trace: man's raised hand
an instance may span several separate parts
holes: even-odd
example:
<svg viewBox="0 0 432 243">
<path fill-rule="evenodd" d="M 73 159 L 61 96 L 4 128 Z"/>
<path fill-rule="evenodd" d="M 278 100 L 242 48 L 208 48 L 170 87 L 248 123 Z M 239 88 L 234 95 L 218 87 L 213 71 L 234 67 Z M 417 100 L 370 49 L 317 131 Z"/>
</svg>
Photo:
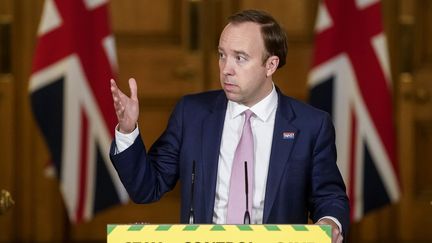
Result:
<svg viewBox="0 0 432 243">
<path fill-rule="evenodd" d="M 135 78 L 130 78 L 129 81 L 130 93 L 130 97 L 124 94 L 118 87 L 114 79 L 110 79 L 112 98 L 113 96 L 114 107 L 117 117 L 119 125 L 118 128 L 119 131 L 126 134 L 131 133 L 135 129 L 138 120 L 139 112 L 139 105 L 137 95 L 137 86 Z"/>
</svg>

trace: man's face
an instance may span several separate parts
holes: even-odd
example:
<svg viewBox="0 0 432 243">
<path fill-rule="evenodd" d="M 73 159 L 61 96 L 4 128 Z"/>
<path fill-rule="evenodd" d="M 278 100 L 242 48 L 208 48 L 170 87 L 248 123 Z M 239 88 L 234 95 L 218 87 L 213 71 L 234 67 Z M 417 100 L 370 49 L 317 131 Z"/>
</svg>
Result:
<svg viewBox="0 0 432 243">
<path fill-rule="evenodd" d="M 272 86 L 272 81 L 271 76 L 275 69 L 269 70 L 268 61 L 263 64 L 263 59 L 266 54 L 265 48 L 259 25 L 252 22 L 247 22 L 236 24 L 228 24 L 223 31 L 220 37 L 219 44 L 219 59 L 220 79 L 221 85 L 226 95 L 229 100 L 243 104 L 250 107 L 264 98 L 271 92 Z"/>
</svg>

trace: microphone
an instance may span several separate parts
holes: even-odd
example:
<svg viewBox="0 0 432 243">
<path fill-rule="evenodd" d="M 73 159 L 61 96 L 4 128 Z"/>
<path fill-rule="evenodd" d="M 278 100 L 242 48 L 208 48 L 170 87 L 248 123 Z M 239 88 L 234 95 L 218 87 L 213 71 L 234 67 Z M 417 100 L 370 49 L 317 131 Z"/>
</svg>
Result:
<svg viewBox="0 0 432 243">
<path fill-rule="evenodd" d="M 249 203 L 248 200 L 248 193 L 249 195 L 248 188 L 248 174 L 247 161 L 244 162 L 245 168 L 245 188 L 246 204 L 246 208 L 244 216 L 244 224 L 250 224 L 251 220 L 250 218 L 250 214 L 248 208 Z"/>
<path fill-rule="evenodd" d="M 192 166 L 191 183 L 191 196 L 190 203 L 189 220 L 189 224 L 194 224 L 195 220 L 194 211 L 194 202 L 193 204 L 194 198 L 194 194 L 195 176 L 195 160 L 192 161 Z"/>
</svg>

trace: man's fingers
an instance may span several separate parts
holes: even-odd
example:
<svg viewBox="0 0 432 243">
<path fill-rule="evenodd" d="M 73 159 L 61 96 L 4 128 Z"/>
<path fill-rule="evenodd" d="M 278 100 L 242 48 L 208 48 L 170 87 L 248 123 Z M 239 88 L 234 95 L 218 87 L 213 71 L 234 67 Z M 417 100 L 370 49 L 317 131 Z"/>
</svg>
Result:
<svg viewBox="0 0 432 243">
<path fill-rule="evenodd" d="M 137 85 L 135 79 L 131 78 L 129 80 L 129 85 L 131 94 L 130 98 L 122 92 L 118 87 L 114 79 L 110 79 L 110 83 L 115 112 L 116 112 L 119 123 L 123 123 L 121 121 L 128 118 L 130 116 L 130 112 L 133 107 L 129 106 L 134 103 L 130 101 L 138 101 L 137 94 Z"/>
<path fill-rule="evenodd" d="M 116 87 L 117 86 L 115 81 L 112 77 L 110 80 L 111 86 L 115 86 Z"/>
<path fill-rule="evenodd" d="M 343 239 L 343 236 L 342 236 L 340 231 L 337 227 L 333 227 L 332 230 L 332 242 L 341 243 L 342 243 Z"/>
<path fill-rule="evenodd" d="M 111 91 L 113 98 L 113 99 L 115 102 L 118 101 L 119 97 L 119 90 L 114 79 L 112 79 L 110 80 L 111 86 Z"/>
<path fill-rule="evenodd" d="M 122 105 L 120 101 L 118 100 L 114 100 L 114 107 L 116 110 L 116 111 L 121 109 L 122 107 Z"/>
<path fill-rule="evenodd" d="M 129 84 L 131 95 L 131 99 L 136 100 L 138 100 L 137 95 L 137 87 L 136 80 L 134 78 L 130 78 L 129 80 Z"/>
<path fill-rule="evenodd" d="M 124 107 L 122 106 L 121 102 L 117 101 L 114 101 L 114 108 L 117 115 L 120 116 L 122 115 L 124 111 Z"/>
<path fill-rule="evenodd" d="M 124 109 L 121 103 L 120 98 L 119 90 L 114 79 L 111 79 L 110 81 L 111 85 L 112 99 L 113 97 L 114 104 L 114 108 L 116 112 L 117 115 L 120 116 L 122 115 Z"/>
<path fill-rule="evenodd" d="M 343 237 L 340 235 L 337 240 L 336 242 L 339 243 L 343 243 Z"/>
<path fill-rule="evenodd" d="M 343 239 L 343 237 L 340 230 L 339 226 L 331 219 L 325 218 L 323 218 L 316 222 L 316 224 L 323 225 L 330 225 L 332 229 L 332 241 L 333 243 L 338 242 L 342 243 Z"/>
<path fill-rule="evenodd" d="M 112 92 L 116 92 L 118 89 L 118 88 L 114 79 L 110 79 L 111 89 Z"/>
</svg>

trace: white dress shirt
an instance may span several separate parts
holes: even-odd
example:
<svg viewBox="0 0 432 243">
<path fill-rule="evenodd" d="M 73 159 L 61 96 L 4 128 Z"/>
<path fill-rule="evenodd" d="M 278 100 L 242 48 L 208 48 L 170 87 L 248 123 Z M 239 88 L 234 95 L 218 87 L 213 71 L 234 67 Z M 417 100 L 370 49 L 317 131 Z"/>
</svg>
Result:
<svg viewBox="0 0 432 243">
<path fill-rule="evenodd" d="M 254 114 L 251 118 L 251 125 L 253 136 L 255 165 L 253 187 L 253 196 L 251 218 L 251 224 L 262 224 L 265 193 L 269 162 L 272 143 L 275 116 L 278 100 L 277 93 L 274 86 L 270 94 L 252 107 L 248 107 L 228 100 L 228 102 L 222 135 L 218 167 L 215 202 L 213 218 L 213 222 L 217 224 L 226 224 L 226 219 L 231 170 L 235 152 L 241 135 L 244 122 L 244 117 L 242 113 L 249 108 Z M 241 194 L 246 192 L 237 192 Z"/>
</svg>

